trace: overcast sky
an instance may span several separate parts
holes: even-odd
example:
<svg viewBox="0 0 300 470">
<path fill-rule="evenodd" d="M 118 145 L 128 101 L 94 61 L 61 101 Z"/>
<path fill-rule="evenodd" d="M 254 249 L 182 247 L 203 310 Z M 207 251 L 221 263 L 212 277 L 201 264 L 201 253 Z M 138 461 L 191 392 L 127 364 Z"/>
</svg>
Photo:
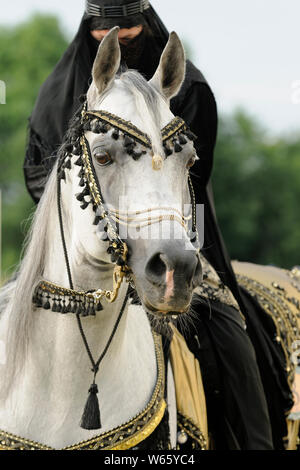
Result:
<svg viewBox="0 0 300 470">
<path fill-rule="evenodd" d="M 176 30 L 184 40 L 188 41 L 193 47 L 195 64 L 202 70 L 214 91 L 220 111 L 230 111 L 237 106 L 242 106 L 257 117 L 273 132 L 289 131 L 300 127 L 300 27 L 300 0 L 207 0 L 152 0 L 152 4 L 162 18 L 169 30 Z M 1 0 L 0 24 L 13 24 L 24 20 L 35 11 L 55 13 L 71 38 L 76 31 L 84 8 L 84 0 L 13 0 L 12 2 Z M 293 86 L 299 89 L 299 93 L 293 93 Z"/>
</svg>

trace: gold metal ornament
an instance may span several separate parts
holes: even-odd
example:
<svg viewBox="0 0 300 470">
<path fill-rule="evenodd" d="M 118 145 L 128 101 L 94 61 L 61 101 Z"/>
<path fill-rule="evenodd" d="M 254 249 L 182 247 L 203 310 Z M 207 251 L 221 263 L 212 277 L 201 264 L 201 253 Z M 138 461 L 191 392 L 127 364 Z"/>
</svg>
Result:
<svg viewBox="0 0 300 470">
<path fill-rule="evenodd" d="M 154 154 L 152 158 L 152 166 L 153 170 L 157 171 L 161 169 L 163 165 L 163 161 L 162 157 L 158 154 Z"/>
</svg>

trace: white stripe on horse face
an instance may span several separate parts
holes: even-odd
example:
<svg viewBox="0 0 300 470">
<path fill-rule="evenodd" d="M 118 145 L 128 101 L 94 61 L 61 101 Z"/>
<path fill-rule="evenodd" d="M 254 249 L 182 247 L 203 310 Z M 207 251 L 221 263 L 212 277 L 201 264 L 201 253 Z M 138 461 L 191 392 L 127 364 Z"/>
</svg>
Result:
<svg viewBox="0 0 300 470">
<path fill-rule="evenodd" d="M 174 270 L 170 271 L 166 271 L 166 288 L 164 300 L 166 303 L 169 301 L 173 294 L 174 288 Z"/>
</svg>

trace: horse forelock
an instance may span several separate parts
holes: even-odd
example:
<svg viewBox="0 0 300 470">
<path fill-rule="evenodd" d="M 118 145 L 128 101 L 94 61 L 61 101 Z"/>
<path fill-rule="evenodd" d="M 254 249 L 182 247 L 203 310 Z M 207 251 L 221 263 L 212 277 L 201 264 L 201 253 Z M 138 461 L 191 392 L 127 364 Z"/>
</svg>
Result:
<svg viewBox="0 0 300 470">
<path fill-rule="evenodd" d="M 134 70 L 128 70 L 118 75 L 110 87 L 101 95 L 95 93 L 95 89 L 91 85 L 88 95 L 89 107 L 93 107 L 97 109 L 101 109 L 103 104 L 108 96 L 113 97 L 114 91 L 118 90 L 130 97 L 135 107 L 135 111 L 131 116 L 127 116 L 128 110 L 122 108 L 122 106 L 118 106 L 118 112 L 114 108 L 114 113 L 125 119 L 130 120 L 149 136 L 152 146 L 153 152 L 164 155 L 161 136 L 161 129 L 170 119 L 172 115 L 165 100 L 159 92 L 138 72 Z M 109 108 L 105 110 L 111 111 Z"/>
</svg>

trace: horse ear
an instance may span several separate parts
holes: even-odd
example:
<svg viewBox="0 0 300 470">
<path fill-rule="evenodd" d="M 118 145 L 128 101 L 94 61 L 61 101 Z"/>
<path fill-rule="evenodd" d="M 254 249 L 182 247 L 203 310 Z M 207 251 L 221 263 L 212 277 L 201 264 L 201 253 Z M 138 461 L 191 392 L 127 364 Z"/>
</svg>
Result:
<svg viewBox="0 0 300 470">
<path fill-rule="evenodd" d="M 121 55 L 119 43 L 118 38 L 118 33 L 120 28 L 116 26 L 104 37 L 99 46 L 98 50 L 93 66 L 92 71 L 92 75 L 94 83 L 99 93 L 102 94 L 112 81 L 114 78 L 119 68 L 120 64 Z"/>
<path fill-rule="evenodd" d="M 178 36 L 174 31 L 169 36 L 169 40 L 162 54 L 158 68 L 149 83 L 157 89 L 169 100 L 178 93 L 184 80 L 186 65 L 185 54 L 183 46 Z"/>
</svg>

